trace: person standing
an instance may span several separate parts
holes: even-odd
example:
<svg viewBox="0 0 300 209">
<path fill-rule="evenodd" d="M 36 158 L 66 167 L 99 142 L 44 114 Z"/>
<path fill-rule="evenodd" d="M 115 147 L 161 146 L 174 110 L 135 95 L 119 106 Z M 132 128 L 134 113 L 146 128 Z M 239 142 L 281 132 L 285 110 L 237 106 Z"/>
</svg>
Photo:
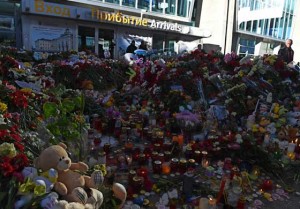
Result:
<svg viewBox="0 0 300 209">
<path fill-rule="evenodd" d="M 148 50 L 146 42 L 143 40 L 142 40 L 140 45 L 139 48 L 140 49 L 146 50 L 147 51 Z"/>
<path fill-rule="evenodd" d="M 128 47 L 127 46 L 126 53 L 134 53 L 134 51 L 138 48 L 135 46 L 135 42 L 133 39 L 131 43 Z"/>
<path fill-rule="evenodd" d="M 292 48 L 291 47 L 293 43 L 293 40 L 291 39 L 287 39 L 285 43 L 285 46 L 279 50 L 278 55 L 278 57 L 284 61 L 284 62 L 289 63 L 293 61 L 294 56 L 294 52 Z"/>
</svg>

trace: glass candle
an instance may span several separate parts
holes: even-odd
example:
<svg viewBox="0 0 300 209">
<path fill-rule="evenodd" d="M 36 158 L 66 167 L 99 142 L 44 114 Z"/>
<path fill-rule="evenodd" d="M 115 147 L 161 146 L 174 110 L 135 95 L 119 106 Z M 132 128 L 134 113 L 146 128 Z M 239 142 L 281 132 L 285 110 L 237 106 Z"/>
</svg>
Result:
<svg viewBox="0 0 300 209">
<path fill-rule="evenodd" d="M 140 153 L 139 155 L 138 162 L 140 166 L 145 165 L 146 165 L 146 157 L 144 153 Z"/>
<path fill-rule="evenodd" d="M 289 153 L 293 153 L 295 149 L 296 145 L 297 144 L 292 142 L 288 144 L 287 152 Z"/>
<path fill-rule="evenodd" d="M 256 165 L 255 168 L 254 166 L 250 175 L 249 174 L 250 179 L 255 180 L 257 179 L 260 173 L 260 171 L 258 167 Z"/>
<path fill-rule="evenodd" d="M 161 144 L 157 143 L 155 143 L 153 149 L 155 151 L 160 152 L 161 150 Z"/>
<path fill-rule="evenodd" d="M 162 162 L 158 160 L 156 160 L 155 162 L 154 160 L 153 169 L 153 173 L 157 174 L 161 174 L 162 170 Z"/>
<path fill-rule="evenodd" d="M 145 147 L 144 151 L 143 152 L 145 155 L 146 159 L 149 159 L 151 156 L 151 149 L 149 147 Z"/>
<path fill-rule="evenodd" d="M 138 169 L 137 171 L 137 175 L 144 178 L 145 179 L 143 180 L 148 179 L 148 170 L 147 169 L 143 167 L 143 168 Z"/>
<path fill-rule="evenodd" d="M 195 169 L 196 167 L 196 163 L 195 165 L 196 161 L 193 159 L 189 159 L 188 162 L 188 169 Z"/>
<path fill-rule="evenodd" d="M 181 147 L 184 143 L 184 136 L 182 135 L 178 135 L 178 143 Z"/>
<path fill-rule="evenodd" d="M 162 162 L 162 164 L 165 160 L 164 153 L 158 153 L 158 160 Z"/>
<path fill-rule="evenodd" d="M 199 150 L 195 150 L 194 153 L 194 157 L 193 157 L 197 163 L 200 163 L 201 161 L 201 152 Z"/>
<path fill-rule="evenodd" d="M 261 187 L 263 191 L 269 191 L 273 189 L 273 182 L 269 179 L 265 179 L 267 180 L 264 180 Z"/>
<path fill-rule="evenodd" d="M 133 159 L 134 162 L 138 162 L 138 159 L 141 152 L 140 148 L 136 147 L 133 151 L 132 155 Z"/>
<path fill-rule="evenodd" d="M 190 159 L 193 158 L 193 152 L 191 147 L 189 145 L 186 149 L 185 153 L 185 157 L 186 159 Z"/>
<path fill-rule="evenodd" d="M 187 163 L 186 159 L 181 159 L 179 162 L 179 172 L 182 174 L 186 172 L 187 170 Z"/>
<path fill-rule="evenodd" d="M 135 193 L 139 193 L 141 189 L 143 184 L 143 180 L 142 177 L 136 176 L 134 176 L 133 179 L 133 185 L 132 183 Z"/>
<path fill-rule="evenodd" d="M 208 204 L 210 209 L 216 209 L 216 199 L 214 198 L 210 195 L 208 196 L 209 200 L 208 198 Z"/>
<path fill-rule="evenodd" d="M 170 174 L 171 170 L 170 163 L 166 162 L 165 161 L 162 165 L 162 173 L 167 175 Z"/>
<path fill-rule="evenodd" d="M 130 166 L 131 166 L 132 162 L 132 156 L 130 155 L 126 155 L 125 157 L 127 165 Z"/>
<path fill-rule="evenodd" d="M 172 149 L 172 143 L 170 142 L 165 142 L 163 145 L 164 152 L 165 151 L 171 151 Z"/>
<path fill-rule="evenodd" d="M 208 158 L 207 157 L 203 157 L 201 161 L 201 164 L 203 168 L 207 168 L 209 166 L 210 162 Z"/>
<path fill-rule="evenodd" d="M 171 161 L 170 168 L 171 166 L 171 171 L 174 173 L 178 172 L 178 168 L 179 160 L 176 158 L 172 158 Z"/>
<path fill-rule="evenodd" d="M 136 175 L 136 171 L 134 170 L 130 170 L 128 176 L 128 181 L 129 185 L 132 185 L 133 183 L 133 179 Z"/>
<path fill-rule="evenodd" d="M 171 152 L 169 151 L 165 151 L 164 154 L 164 161 L 169 162 L 171 159 Z"/>
<path fill-rule="evenodd" d="M 295 152 L 288 152 L 287 155 L 289 159 L 294 160 L 295 160 L 296 155 Z"/>
</svg>

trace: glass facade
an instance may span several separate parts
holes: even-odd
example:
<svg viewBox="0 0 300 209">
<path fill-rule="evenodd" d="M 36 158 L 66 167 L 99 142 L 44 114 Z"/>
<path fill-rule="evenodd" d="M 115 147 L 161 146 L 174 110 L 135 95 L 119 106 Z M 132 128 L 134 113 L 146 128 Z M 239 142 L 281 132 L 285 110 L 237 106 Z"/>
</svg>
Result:
<svg viewBox="0 0 300 209">
<path fill-rule="evenodd" d="M 16 35 L 17 25 L 19 21 L 18 16 L 16 15 L 20 9 L 20 4 L 16 3 L 6 2 L 8 1 L 2 1 L 0 0 L 0 44 L 3 45 L 16 46 Z"/>
<path fill-rule="evenodd" d="M 190 11 L 192 11 L 194 4 L 195 0 L 100 0 L 100 2 L 116 4 L 122 6 L 131 7 L 139 9 L 143 9 L 147 11 L 145 12 L 150 12 L 164 14 L 172 15 L 180 17 L 189 18 L 191 17 Z"/>
<path fill-rule="evenodd" d="M 294 16 L 295 16 L 295 10 L 294 10 L 298 0 L 238 0 L 238 24 L 237 31 L 242 32 L 246 32 L 255 35 L 259 35 L 268 38 L 283 40 L 290 38 Z"/>
</svg>

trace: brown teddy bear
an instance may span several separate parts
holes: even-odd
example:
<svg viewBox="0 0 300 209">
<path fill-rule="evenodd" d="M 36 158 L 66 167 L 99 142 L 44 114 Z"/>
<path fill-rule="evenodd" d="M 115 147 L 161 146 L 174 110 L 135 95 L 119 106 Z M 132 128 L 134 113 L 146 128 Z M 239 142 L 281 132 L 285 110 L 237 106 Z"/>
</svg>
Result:
<svg viewBox="0 0 300 209">
<path fill-rule="evenodd" d="M 58 145 L 53 145 L 49 147 L 42 151 L 40 155 L 35 161 L 35 166 L 43 171 L 46 171 L 52 168 L 57 170 L 58 174 L 57 183 L 56 181 L 54 185 L 54 189 L 57 193 L 61 195 L 63 199 L 69 202 L 75 202 L 80 203 L 84 205 L 89 204 L 93 206 L 93 208 L 98 209 L 101 205 L 103 201 L 103 196 L 101 192 L 96 189 L 103 183 L 104 178 L 101 171 L 94 171 L 91 176 L 91 177 L 83 175 L 79 172 L 85 172 L 88 170 L 88 166 L 82 162 L 74 163 L 73 164 L 66 151 L 67 147 L 65 144 L 61 143 Z"/>
</svg>

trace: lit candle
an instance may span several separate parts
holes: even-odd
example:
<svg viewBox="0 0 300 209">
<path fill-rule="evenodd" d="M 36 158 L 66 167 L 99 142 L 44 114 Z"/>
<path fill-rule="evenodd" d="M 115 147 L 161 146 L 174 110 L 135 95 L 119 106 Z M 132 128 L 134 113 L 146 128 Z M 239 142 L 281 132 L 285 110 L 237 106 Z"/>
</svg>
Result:
<svg viewBox="0 0 300 209">
<path fill-rule="evenodd" d="M 184 136 L 182 135 L 178 135 L 178 143 L 181 147 L 183 145 L 184 141 Z"/>
<path fill-rule="evenodd" d="M 216 199 L 214 198 L 210 195 L 209 194 L 209 199 L 208 204 L 210 209 L 216 209 Z"/>
<path fill-rule="evenodd" d="M 209 160 L 205 158 L 203 158 L 201 164 L 203 168 L 207 168 L 209 165 Z"/>
<path fill-rule="evenodd" d="M 170 169 L 170 164 L 165 162 L 165 163 L 162 164 L 162 173 L 165 174 L 170 174 L 171 168 Z"/>
<path fill-rule="evenodd" d="M 292 142 L 288 144 L 287 152 L 289 153 L 293 153 L 295 149 L 296 145 L 297 144 L 293 143 L 293 140 Z"/>
<path fill-rule="evenodd" d="M 199 202 L 199 209 L 209 209 L 209 205 L 208 198 L 201 198 Z"/>
<path fill-rule="evenodd" d="M 292 159 L 290 160 L 295 160 L 296 154 L 293 152 L 288 152 L 287 154 L 288 158 Z"/>
<path fill-rule="evenodd" d="M 259 172 L 260 172 L 258 167 L 254 167 L 250 175 L 249 174 L 250 179 L 255 180 L 258 178 L 259 174 Z"/>
</svg>

